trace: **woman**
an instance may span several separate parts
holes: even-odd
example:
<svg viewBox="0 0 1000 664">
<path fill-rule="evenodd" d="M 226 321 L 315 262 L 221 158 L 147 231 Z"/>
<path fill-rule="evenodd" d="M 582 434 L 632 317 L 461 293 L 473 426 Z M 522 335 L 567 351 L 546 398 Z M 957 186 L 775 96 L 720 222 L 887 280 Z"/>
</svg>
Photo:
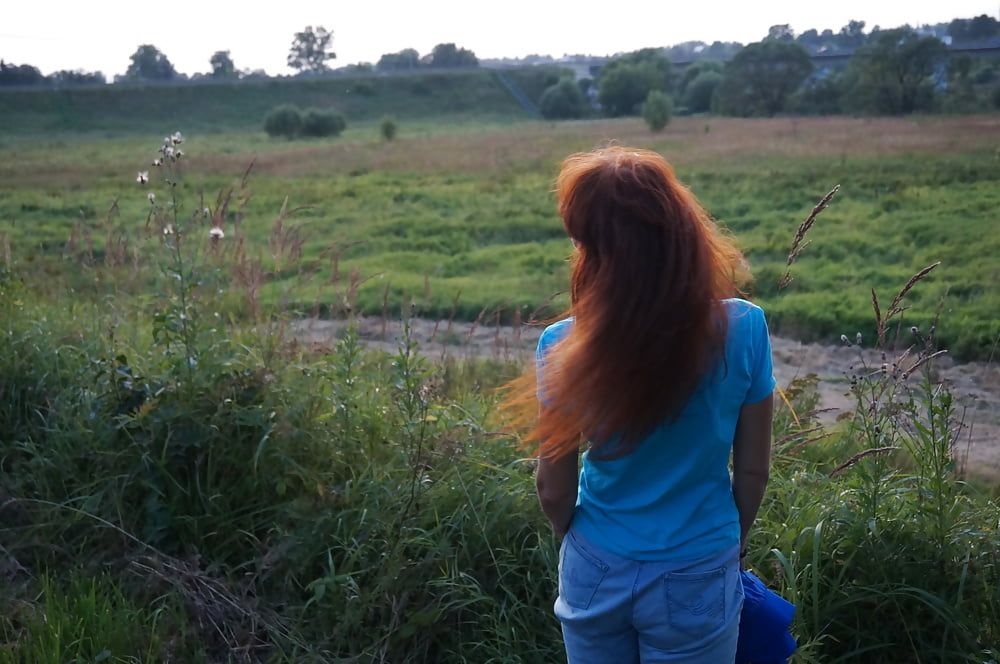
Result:
<svg viewBox="0 0 1000 664">
<path fill-rule="evenodd" d="M 559 595 L 555 605 L 570 663 L 643 662 L 725 663 L 734 661 L 743 593 L 739 575 L 748 535 L 767 483 L 774 380 L 767 327 L 761 308 L 735 297 L 746 275 L 744 258 L 729 237 L 723 235 L 662 157 L 649 151 L 612 147 L 568 157 L 557 180 L 558 209 L 573 246 L 570 317 L 545 328 L 538 345 L 536 376 L 521 393 L 521 401 L 541 404 L 531 438 L 541 445 L 536 487 L 542 508 L 562 540 L 559 568 Z"/>
</svg>

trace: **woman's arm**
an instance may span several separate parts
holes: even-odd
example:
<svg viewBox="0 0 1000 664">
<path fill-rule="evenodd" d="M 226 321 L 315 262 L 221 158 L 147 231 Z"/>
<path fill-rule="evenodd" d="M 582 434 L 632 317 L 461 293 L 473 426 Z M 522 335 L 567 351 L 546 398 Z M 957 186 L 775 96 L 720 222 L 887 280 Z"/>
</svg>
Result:
<svg viewBox="0 0 1000 664">
<path fill-rule="evenodd" d="M 573 516 L 577 499 L 578 485 L 578 455 L 575 451 L 556 460 L 540 458 L 536 476 L 536 488 L 541 508 L 550 521 L 557 536 L 564 536 L 568 530 Z"/>
<path fill-rule="evenodd" d="M 755 519 L 765 491 L 769 476 L 769 459 L 771 443 L 771 432 L 773 408 L 773 395 L 769 395 L 761 401 L 742 406 L 735 433 L 733 452 L 733 492 L 740 519 L 741 537 L 740 548 L 742 552 L 746 547 L 749 532 Z"/>
</svg>

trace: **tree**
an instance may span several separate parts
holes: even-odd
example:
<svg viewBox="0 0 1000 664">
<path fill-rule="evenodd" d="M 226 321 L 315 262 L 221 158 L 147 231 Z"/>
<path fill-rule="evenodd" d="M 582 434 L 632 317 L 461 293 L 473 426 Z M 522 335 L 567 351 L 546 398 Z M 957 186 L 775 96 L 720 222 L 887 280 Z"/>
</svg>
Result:
<svg viewBox="0 0 1000 664">
<path fill-rule="evenodd" d="M 303 120 L 302 113 L 296 106 L 285 104 L 274 108 L 269 113 L 265 119 L 265 123 L 264 127 L 267 134 L 271 136 L 280 136 L 290 139 L 299 134 L 302 128 Z"/>
<path fill-rule="evenodd" d="M 0 60 L 0 86 L 12 85 L 33 85 L 40 84 L 45 82 L 45 78 L 36 67 L 29 65 L 18 65 L 10 64 Z"/>
<path fill-rule="evenodd" d="M 609 62 L 602 70 L 598 83 L 598 100 L 608 115 L 619 116 L 636 113 L 652 90 L 669 91 L 672 85 L 673 75 L 671 63 L 660 49 L 647 48 L 620 56 Z"/>
<path fill-rule="evenodd" d="M 704 73 L 711 72 L 721 74 L 723 70 L 723 63 L 715 60 L 700 60 L 689 65 L 684 71 L 678 82 L 676 91 L 679 98 L 683 98 L 691 82 Z"/>
<path fill-rule="evenodd" d="M 867 39 L 864 30 L 866 25 L 865 21 L 850 20 L 847 25 L 843 26 L 836 37 L 836 47 L 846 50 L 853 50 L 863 45 Z"/>
<path fill-rule="evenodd" d="M 693 113 L 707 112 L 711 107 L 713 97 L 723 78 L 722 74 L 715 71 L 704 71 L 688 84 L 682 101 L 688 112 Z"/>
<path fill-rule="evenodd" d="M 49 76 L 49 80 L 58 85 L 103 85 L 107 82 L 105 76 L 100 72 L 89 72 L 82 70 L 62 70 L 55 72 Z"/>
<path fill-rule="evenodd" d="M 929 108 L 933 102 L 935 78 L 943 74 L 947 51 L 945 45 L 935 37 L 923 37 L 908 27 L 878 32 L 871 41 L 856 52 L 848 67 L 856 82 L 848 95 L 853 104 L 864 109 L 880 113 L 901 114 Z"/>
<path fill-rule="evenodd" d="M 788 42 L 795 41 L 795 35 L 789 24 L 778 24 L 770 27 L 765 40 L 774 40 Z"/>
<path fill-rule="evenodd" d="M 315 28 L 308 26 L 303 31 L 295 33 L 287 60 L 287 65 L 301 73 L 322 73 L 328 71 L 328 61 L 336 58 L 336 54 L 330 50 L 334 32 L 326 30 L 322 25 Z"/>
<path fill-rule="evenodd" d="M 744 116 L 755 115 L 771 116 L 784 110 L 788 98 L 812 72 L 813 66 L 808 53 L 802 46 L 795 43 L 770 40 L 748 45 L 726 65 L 723 79 L 718 88 L 720 111 L 727 114 Z"/>
<path fill-rule="evenodd" d="M 382 55 L 376 66 L 378 70 L 383 71 L 406 70 L 419 68 L 420 64 L 420 58 L 419 53 L 414 49 L 408 48 L 395 53 L 391 53 Z"/>
<path fill-rule="evenodd" d="M 657 132 L 662 130 L 669 123 L 672 113 L 672 105 L 671 98 L 665 93 L 659 90 L 652 90 L 649 93 L 643 105 L 642 112 L 643 117 L 651 131 Z"/>
<path fill-rule="evenodd" d="M 219 50 L 215 52 L 210 58 L 210 62 L 212 69 L 211 77 L 215 78 L 236 78 L 236 68 L 228 50 L 224 51 Z"/>
<path fill-rule="evenodd" d="M 551 119 L 564 119 L 579 118 L 585 113 L 587 104 L 586 99 L 580 88 L 572 78 L 564 78 L 546 89 L 539 100 L 539 108 L 544 118 Z"/>
<path fill-rule="evenodd" d="M 478 59 L 472 51 L 462 48 L 457 47 L 455 43 L 443 43 L 435 46 L 430 55 L 430 66 L 441 68 L 451 68 L 478 67 L 479 64 Z"/>
<path fill-rule="evenodd" d="M 139 45 L 135 52 L 130 58 L 130 64 L 126 72 L 126 78 L 144 80 L 170 80 L 176 77 L 177 73 L 167 56 L 154 46 L 150 44 Z"/>
<path fill-rule="evenodd" d="M 985 40 L 1000 35 L 1000 22 L 990 16 L 984 14 L 971 19 L 955 19 L 948 25 L 947 33 L 956 42 L 971 42 Z"/>
</svg>

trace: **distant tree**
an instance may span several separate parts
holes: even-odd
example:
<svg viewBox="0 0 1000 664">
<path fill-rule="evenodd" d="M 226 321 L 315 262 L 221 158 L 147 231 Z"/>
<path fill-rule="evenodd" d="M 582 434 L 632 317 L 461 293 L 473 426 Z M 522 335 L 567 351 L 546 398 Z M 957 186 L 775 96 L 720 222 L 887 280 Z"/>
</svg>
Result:
<svg viewBox="0 0 1000 664">
<path fill-rule="evenodd" d="M 970 42 L 984 40 L 1000 35 L 1000 22 L 990 16 L 984 14 L 971 19 L 955 19 L 948 25 L 947 33 L 956 42 Z"/>
<path fill-rule="evenodd" d="M 130 63 L 125 76 L 129 79 L 152 80 L 170 80 L 176 77 L 177 73 L 167 56 L 154 46 L 150 44 L 139 45 L 135 52 L 130 58 Z"/>
<path fill-rule="evenodd" d="M 690 83 L 703 73 L 712 72 L 721 74 L 723 70 L 723 63 L 715 60 L 700 60 L 691 64 L 685 68 L 677 83 L 676 92 L 679 98 L 683 98 Z"/>
<path fill-rule="evenodd" d="M 45 83 L 45 78 L 42 74 L 36 67 L 29 65 L 14 65 L 0 60 L 0 86 L 27 85 L 35 85 Z"/>
<path fill-rule="evenodd" d="M 334 32 L 326 30 L 322 25 L 315 28 L 308 26 L 303 31 L 295 33 L 287 59 L 287 65 L 301 73 L 320 73 L 328 71 L 328 61 L 336 58 L 336 54 L 330 50 Z"/>
<path fill-rule="evenodd" d="M 477 67 L 479 63 L 478 59 L 472 51 L 464 48 L 459 48 L 453 43 L 443 43 L 435 46 L 430 55 L 430 65 L 433 67 L 444 68 L 456 68 Z"/>
<path fill-rule="evenodd" d="M 581 117 L 586 111 L 587 101 L 582 91 L 573 79 L 568 77 L 545 89 L 539 101 L 539 108 L 544 118 L 551 119 L 569 119 Z"/>
<path fill-rule="evenodd" d="M 649 93 L 642 107 L 642 113 L 643 117 L 651 131 L 657 132 L 662 130 L 670 121 L 672 113 L 672 104 L 671 97 L 662 91 L 658 90 L 652 90 Z"/>
<path fill-rule="evenodd" d="M 920 35 L 909 27 L 882 31 L 875 35 L 869 43 L 856 51 L 850 62 L 849 68 L 855 82 L 848 94 L 853 105 L 878 113 L 895 114 L 907 113 L 930 108 L 933 102 L 935 79 L 943 73 L 947 54 L 946 46 L 935 37 Z"/>
<path fill-rule="evenodd" d="M 757 115 L 771 116 L 784 110 L 788 98 L 805 80 L 814 69 L 807 51 L 800 44 L 773 40 L 749 44 L 726 65 L 723 79 L 718 88 L 719 100 L 719 110 L 723 113 L 742 116 Z"/>
<path fill-rule="evenodd" d="M 841 113 L 843 109 L 844 90 L 848 79 L 841 72 L 831 71 L 822 76 L 812 77 L 789 98 L 787 109 L 794 113 L 806 115 L 829 115 Z"/>
<path fill-rule="evenodd" d="M 789 24 L 778 24 L 770 27 L 765 40 L 772 40 L 788 42 L 795 41 L 795 35 Z"/>
<path fill-rule="evenodd" d="M 598 82 L 598 99 L 605 112 L 613 117 L 637 113 L 652 90 L 669 91 L 672 85 L 673 75 L 671 63 L 660 49 L 647 48 L 620 56 L 607 63 L 601 72 Z"/>
<path fill-rule="evenodd" d="M 391 117 L 387 116 L 383 118 L 383 119 L 380 125 L 380 133 L 383 139 L 388 142 L 394 140 L 397 134 L 397 124 Z"/>
<path fill-rule="evenodd" d="M 816 52 L 823 48 L 824 43 L 820 35 L 816 29 L 809 29 L 799 35 L 794 40 L 811 52 Z"/>
<path fill-rule="evenodd" d="M 688 84 L 682 98 L 684 105 L 688 112 L 695 113 L 710 111 L 715 92 L 723 79 L 723 75 L 716 71 L 704 71 Z"/>
<path fill-rule="evenodd" d="M 338 136 L 346 127 L 346 120 L 343 115 L 333 110 L 307 109 L 302 115 L 302 119 L 300 132 L 302 136 L 315 137 Z"/>
<path fill-rule="evenodd" d="M 844 50 L 853 50 L 863 45 L 866 41 L 866 36 L 864 30 L 866 25 L 865 21 L 850 20 L 847 25 L 843 26 L 835 38 L 837 47 Z"/>
<path fill-rule="evenodd" d="M 420 66 L 420 58 L 419 53 L 414 49 L 408 48 L 395 53 L 391 53 L 382 55 L 376 66 L 378 70 L 383 71 L 404 70 L 415 69 Z"/>
<path fill-rule="evenodd" d="M 210 62 L 212 69 L 211 77 L 215 78 L 235 78 L 237 75 L 236 68 L 228 50 L 224 51 L 220 50 L 215 52 L 210 58 Z"/>
<path fill-rule="evenodd" d="M 105 76 L 100 72 L 89 72 L 82 70 L 60 70 L 50 75 L 49 80 L 57 85 L 102 85 L 107 83 Z"/>
</svg>

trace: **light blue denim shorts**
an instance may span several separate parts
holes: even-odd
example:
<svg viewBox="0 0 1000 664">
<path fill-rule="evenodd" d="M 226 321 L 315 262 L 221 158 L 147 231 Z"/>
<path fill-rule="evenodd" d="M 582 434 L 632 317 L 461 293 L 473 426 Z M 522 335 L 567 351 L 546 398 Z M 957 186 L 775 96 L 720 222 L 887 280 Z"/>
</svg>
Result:
<svg viewBox="0 0 1000 664">
<path fill-rule="evenodd" d="M 562 543 L 559 562 L 559 595 L 555 605 L 555 613 L 561 623 L 569 664 L 623 664 L 640 663 L 726 664 L 734 661 L 743 599 L 738 546 L 701 560 L 685 562 L 645 562 L 626 559 L 592 545 L 571 529 Z"/>
</svg>

